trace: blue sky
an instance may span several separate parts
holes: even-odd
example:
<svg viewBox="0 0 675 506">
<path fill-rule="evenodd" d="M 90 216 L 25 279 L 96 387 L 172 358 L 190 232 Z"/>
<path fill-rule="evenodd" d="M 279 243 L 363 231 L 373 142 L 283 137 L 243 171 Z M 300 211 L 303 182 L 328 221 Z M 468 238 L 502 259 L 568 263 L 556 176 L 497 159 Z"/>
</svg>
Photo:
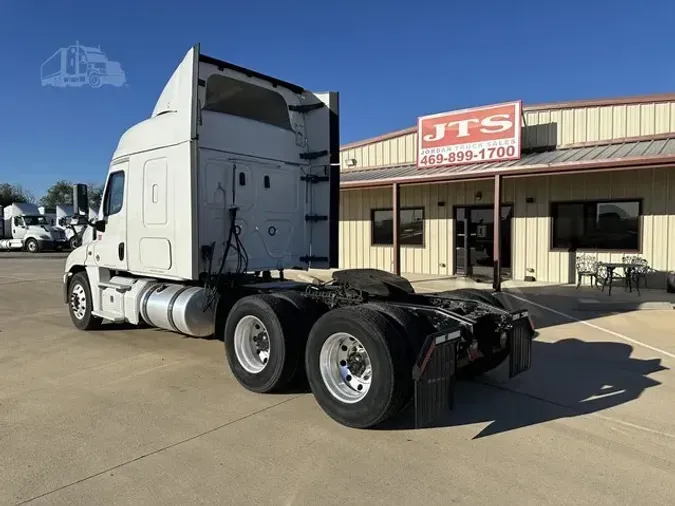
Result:
<svg viewBox="0 0 675 506">
<path fill-rule="evenodd" d="M 531 103 L 675 91 L 675 72 L 673 62 L 675 3 L 671 0 L 606 0 L 450 2 L 446 0 L 309 2 L 305 0 L 233 2 L 222 1 L 160 2 L 118 0 L 114 2 L 0 0 L 0 44 L 3 54 L 0 88 L 0 180 L 24 185 L 39 197 L 56 180 L 62 178 L 85 182 L 102 182 L 118 138 L 128 127 L 148 116 L 163 86 L 177 64 L 193 43 L 200 42 L 204 53 L 264 72 L 316 90 L 334 89 L 341 92 L 341 141 L 345 143 L 412 126 L 419 115 L 516 99 Z M 39 66 L 58 49 L 76 42 L 89 46 L 100 46 L 109 59 L 120 62 L 127 75 L 128 87 L 76 88 L 41 87 Z"/>
</svg>

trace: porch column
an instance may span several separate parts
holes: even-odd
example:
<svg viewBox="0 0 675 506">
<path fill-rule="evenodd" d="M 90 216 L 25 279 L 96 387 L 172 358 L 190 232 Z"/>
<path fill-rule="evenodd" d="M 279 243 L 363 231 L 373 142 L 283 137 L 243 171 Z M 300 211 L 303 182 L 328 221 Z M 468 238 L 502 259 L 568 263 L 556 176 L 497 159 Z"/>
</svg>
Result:
<svg viewBox="0 0 675 506">
<path fill-rule="evenodd" d="M 493 260 L 493 289 L 498 292 L 501 291 L 501 212 L 502 186 L 501 175 L 496 175 L 494 182 L 494 237 Z"/>
<path fill-rule="evenodd" d="M 400 187 L 399 183 L 392 183 L 392 202 L 393 236 L 393 270 L 395 274 L 400 276 L 401 272 L 400 267 L 400 209 Z"/>
</svg>

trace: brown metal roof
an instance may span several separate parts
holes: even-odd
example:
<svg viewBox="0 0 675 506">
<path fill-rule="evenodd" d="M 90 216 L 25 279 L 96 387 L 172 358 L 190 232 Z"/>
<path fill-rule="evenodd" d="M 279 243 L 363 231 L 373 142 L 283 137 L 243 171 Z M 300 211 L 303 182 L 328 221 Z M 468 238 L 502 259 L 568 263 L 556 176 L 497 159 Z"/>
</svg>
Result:
<svg viewBox="0 0 675 506">
<path fill-rule="evenodd" d="M 341 172 L 341 188 L 352 188 L 382 186 L 396 182 L 403 183 L 426 183 L 493 176 L 499 174 L 506 176 L 535 174 L 618 168 L 633 168 L 670 165 L 675 166 L 675 138 L 637 141 L 606 145 L 590 146 L 536 153 L 525 154 L 518 160 L 464 165 L 427 169 L 418 169 L 415 164 L 411 164 L 361 170 L 347 170 Z"/>
</svg>

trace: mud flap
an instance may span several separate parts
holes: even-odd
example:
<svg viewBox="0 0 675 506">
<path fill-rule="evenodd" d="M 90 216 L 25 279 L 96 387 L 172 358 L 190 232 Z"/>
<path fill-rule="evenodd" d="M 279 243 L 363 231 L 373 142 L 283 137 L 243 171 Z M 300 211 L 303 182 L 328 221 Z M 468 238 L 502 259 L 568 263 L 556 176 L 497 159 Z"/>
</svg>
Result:
<svg viewBox="0 0 675 506">
<path fill-rule="evenodd" d="M 413 368 L 414 394 L 415 427 L 419 428 L 428 424 L 434 420 L 444 411 L 452 409 L 453 405 L 456 376 L 457 352 L 457 345 L 461 337 L 463 329 L 459 324 L 427 336 Z"/>
<path fill-rule="evenodd" d="M 513 326 L 509 333 L 509 377 L 512 378 L 530 369 L 532 361 L 532 341 L 534 334 L 528 315 L 527 311 L 512 312 Z"/>
</svg>

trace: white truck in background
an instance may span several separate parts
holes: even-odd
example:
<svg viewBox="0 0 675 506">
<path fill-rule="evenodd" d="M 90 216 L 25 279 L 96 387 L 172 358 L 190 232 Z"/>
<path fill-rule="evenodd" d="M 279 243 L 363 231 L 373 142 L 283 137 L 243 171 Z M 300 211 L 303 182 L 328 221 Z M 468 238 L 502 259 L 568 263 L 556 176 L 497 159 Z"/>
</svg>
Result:
<svg viewBox="0 0 675 506">
<path fill-rule="evenodd" d="M 200 53 L 198 44 L 188 52 L 165 86 L 150 117 L 124 132 L 110 163 L 100 211 L 82 245 L 68 255 L 63 279 L 64 301 L 75 328 L 94 331 L 105 322 L 142 323 L 191 336 L 222 338 L 230 371 L 244 388 L 260 393 L 283 390 L 305 380 L 325 413 L 344 426 L 363 428 L 379 425 L 413 403 L 416 426 L 425 425 L 451 405 L 457 371 L 478 375 L 508 361 L 511 377 L 530 369 L 534 328 L 526 310 L 507 311 L 495 295 L 477 289 L 417 295 L 407 279 L 374 269 L 336 270 L 330 283 L 310 284 L 288 281 L 283 273 L 288 269 L 326 269 L 338 267 L 339 171 L 339 109 L 337 92 L 315 93 L 298 86 Z M 77 215 L 88 212 L 86 185 L 75 186 L 74 210 Z"/>
<path fill-rule="evenodd" d="M 24 250 L 34 253 L 45 250 L 60 250 L 66 247 L 67 243 L 64 232 L 52 226 L 48 217 L 40 213 L 38 207 L 29 203 L 14 203 L 3 209 L 3 218 L 4 226 L 3 235 L 0 239 L 0 250 Z"/>
<path fill-rule="evenodd" d="M 38 213 L 48 218 L 48 224 L 52 226 L 56 225 L 56 208 L 49 208 L 45 206 L 38 206 Z"/>
<path fill-rule="evenodd" d="M 89 224 L 90 220 L 95 218 L 97 214 L 94 210 L 90 208 L 88 216 L 73 213 L 73 205 L 57 205 L 55 211 L 55 227 L 64 231 L 68 246 L 71 250 L 76 248 L 81 244 L 83 235 Z"/>
<path fill-rule="evenodd" d="M 69 222 L 68 218 L 73 215 L 73 206 L 65 204 L 58 204 L 55 208 L 55 226 L 56 226 L 65 230 L 66 227 Z"/>
</svg>

